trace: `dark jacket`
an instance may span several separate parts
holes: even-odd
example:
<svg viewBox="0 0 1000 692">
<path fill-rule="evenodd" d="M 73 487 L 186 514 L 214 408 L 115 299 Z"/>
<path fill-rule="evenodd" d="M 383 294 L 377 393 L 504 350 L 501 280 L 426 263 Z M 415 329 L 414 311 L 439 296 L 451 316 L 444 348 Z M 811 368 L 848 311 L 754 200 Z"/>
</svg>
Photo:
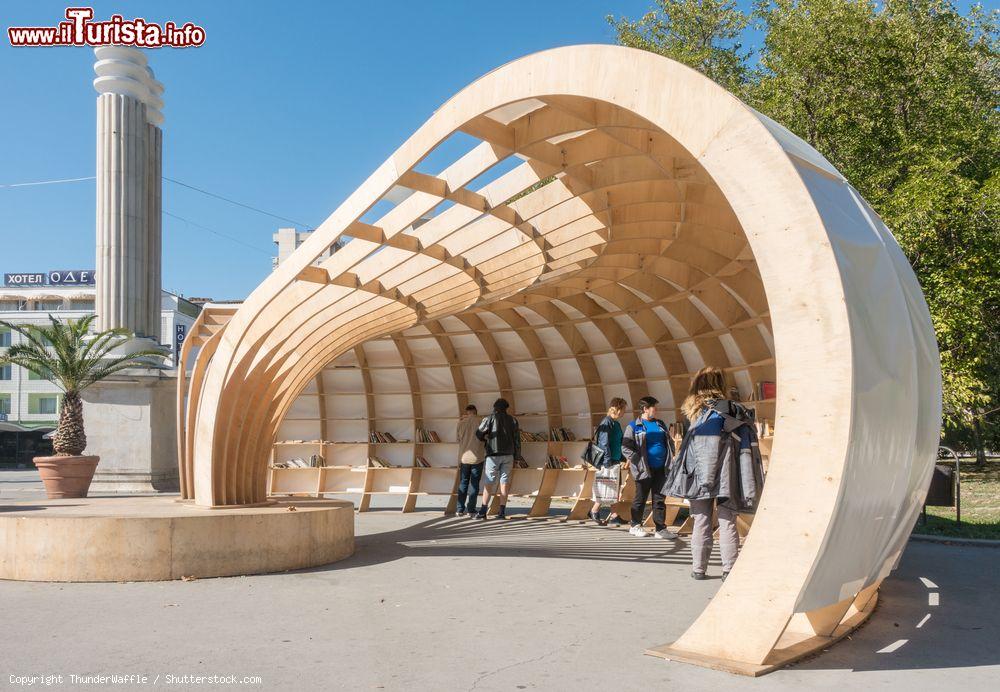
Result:
<svg viewBox="0 0 1000 692">
<path fill-rule="evenodd" d="M 613 459 L 611 454 L 610 443 L 611 432 L 614 426 L 618 424 L 616 420 L 606 415 L 599 423 L 594 431 L 593 444 L 604 452 L 604 456 L 600 463 L 604 467 L 617 465 L 621 460 Z"/>
<path fill-rule="evenodd" d="M 644 480 L 651 477 L 651 473 L 647 458 L 647 451 L 645 441 L 646 434 L 643 419 L 640 417 L 629 423 L 624 432 L 622 446 L 623 455 L 629 463 L 631 473 L 636 480 Z M 665 423 L 659 419 L 652 419 L 663 431 L 667 442 L 668 454 L 665 468 L 669 468 L 675 452 L 674 442 Z"/>
<path fill-rule="evenodd" d="M 483 419 L 476 432 L 476 436 L 485 443 L 486 456 L 512 455 L 516 458 L 521 458 L 521 443 L 519 427 L 517 419 L 505 412 L 495 411 Z"/>
<path fill-rule="evenodd" d="M 666 495 L 688 499 L 718 499 L 721 504 L 737 511 L 753 511 L 763 488 L 763 473 L 755 431 L 750 418 L 737 403 L 726 400 L 714 401 L 697 416 L 686 433 L 679 452 L 670 466 L 662 492 Z"/>
</svg>

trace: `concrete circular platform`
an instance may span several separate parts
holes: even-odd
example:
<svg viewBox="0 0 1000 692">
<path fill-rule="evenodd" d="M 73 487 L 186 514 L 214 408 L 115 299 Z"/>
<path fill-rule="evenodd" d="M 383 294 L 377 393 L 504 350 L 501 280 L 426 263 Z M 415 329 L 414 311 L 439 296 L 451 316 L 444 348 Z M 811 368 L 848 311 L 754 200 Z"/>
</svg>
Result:
<svg viewBox="0 0 1000 692">
<path fill-rule="evenodd" d="M 87 582 L 148 581 L 257 574 L 319 566 L 347 558 L 354 553 L 354 510 L 352 502 L 308 499 L 280 500 L 269 506 L 231 509 L 209 509 L 178 501 L 173 497 L 131 497 L 22 501 L 0 506 L 0 579 L 34 581 Z"/>
</svg>

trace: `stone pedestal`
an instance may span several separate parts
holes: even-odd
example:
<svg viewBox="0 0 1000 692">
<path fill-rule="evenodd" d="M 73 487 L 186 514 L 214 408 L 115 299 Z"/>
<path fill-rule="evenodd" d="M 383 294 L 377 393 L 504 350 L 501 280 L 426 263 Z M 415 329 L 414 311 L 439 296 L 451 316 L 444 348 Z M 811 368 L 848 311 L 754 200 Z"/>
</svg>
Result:
<svg viewBox="0 0 1000 692">
<path fill-rule="evenodd" d="M 90 490 L 91 494 L 120 493 L 176 492 L 179 488 L 176 449 L 176 422 L 175 415 L 176 379 L 168 372 L 157 370 L 131 370 L 114 378 L 97 383 L 83 392 L 85 426 L 88 442 L 86 453 L 101 456 Z"/>
</svg>

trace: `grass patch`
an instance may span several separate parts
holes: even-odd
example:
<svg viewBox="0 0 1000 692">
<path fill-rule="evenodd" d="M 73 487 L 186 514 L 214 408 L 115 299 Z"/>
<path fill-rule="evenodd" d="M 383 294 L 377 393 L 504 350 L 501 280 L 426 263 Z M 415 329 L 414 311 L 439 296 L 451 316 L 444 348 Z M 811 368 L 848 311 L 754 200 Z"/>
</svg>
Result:
<svg viewBox="0 0 1000 692">
<path fill-rule="evenodd" d="M 977 469 L 972 459 L 961 462 L 961 524 L 957 524 L 955 508 L 943 507 L 927 507 L 927 524 L 920 518 L 912 532 L 916 534 L 948 537 L 1000 540 L 1000 459 L 990 459 L 982 469 Z"/>
</svg>

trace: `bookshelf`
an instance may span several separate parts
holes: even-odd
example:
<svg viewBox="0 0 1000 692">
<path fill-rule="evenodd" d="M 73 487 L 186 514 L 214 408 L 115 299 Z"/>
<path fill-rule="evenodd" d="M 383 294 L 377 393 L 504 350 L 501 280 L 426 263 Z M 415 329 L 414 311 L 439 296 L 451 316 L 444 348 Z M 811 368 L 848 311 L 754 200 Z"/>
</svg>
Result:
<svg viewBox="0 0 1000 692">
<path fill-rule="evenodd" d="M 682 401 L 689 372 L 670 374 L 651 366 L 648 377 L 633 368 L 586 367 L 570 356 L 557 354 L 566 347 L 555 343 L 553 334 L 540 334 L 536 345 L 524 338 L 518 355 L 512 338 L 523 330 L 498 328 L 492 346 L 474 320 L 441 319 L 441 332 L 419 327 L 357 346 L 327 365 L 300 393 L 281 424 L 269 474 L 269 492 L 274 495 L 359 494 L 358 511 L 369 511 L 374 497 L 398 497 L 402 512 L 416 510 L 424 497 L 449 496 L 446 512 L 453 513 L 459 477 L 456 426 L 466 405 L 473 402 L 484 416 L 501 395 L 509 401 L 520 423 L 525 467 L 513 469 L 511 495 L 532 500 L 529 517 L 547 517 L 553 499 L 569 499 L 574 505 L 571 516 L 585 518 L 594 474 L 583 467 L 580 457 L 609 397 L 621 394 L 632 403 L 647 392 L 661 400 L 661 416 L 670 423 L 680 418 L 672 404 Z M 729 369 L 745 404 L 774 425 L 776 398 L 763 398 L 761 382 L 773 382 L 773 358 L 765 352 L 755 361 Z M 625 348 L 622 359 L 642 352 L 647 362 L 652 355 L 636 348 Z M 765 458 L 770 452 L 770 439 L 760 441 Z M 306 468 L 280 468 L 295 460 Z M 611 351 L 594 356 L 607 359 L 615 355 Z M 308 466 L 314 453 L 321 465 Z"/>
</svg>

